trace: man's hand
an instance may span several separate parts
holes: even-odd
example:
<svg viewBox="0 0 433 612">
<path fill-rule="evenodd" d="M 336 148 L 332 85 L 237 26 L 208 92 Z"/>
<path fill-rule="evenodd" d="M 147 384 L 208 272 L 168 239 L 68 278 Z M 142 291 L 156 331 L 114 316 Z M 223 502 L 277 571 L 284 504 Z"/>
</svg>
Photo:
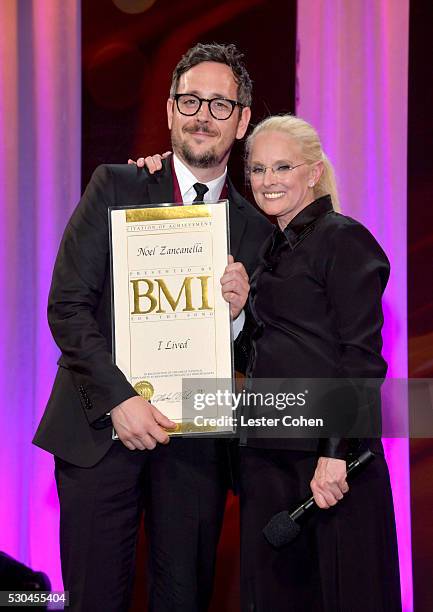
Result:
<svg viewBox="0 0 433 612">
<path fill-rule="evenodd" d="M 234 261 L 233 257 L 229 254 L 229 262 L 220 281 L 222 286 L 222 293 L 223 297 L 230 305 L 231 314 L 233 319 L 236 319 L 244 307 L 247 299 L 250 287 L 247 273 L 242 263 Z"/>
<path fill-rule="evenodd" d="M 148 170 L 151 175 L 158 171 L 162 169 L 162 160 L 172 153 L 168 151 L 160 155 L 161 154 L 156 154 L 152 156 L 148 156 L 145 158 L 141 157 L 136 160 L 128 159 L 128 165 L 135 165 L 140 168 L 146 165 Z"/>
<path fill-rule="evenodd" d="M 318 506 L 323 509 L 327 509 L 335 505 L 338 501 L 342 499 L 344 494 L 348 492 L 349 487 L 346 481 L 346 462 L 343 460 L 324 457 L 319 457 L 314 476 L 310 484 L 315 501 Z"/>
<path fill-rule="evenodd" d="M 111 410 L 111 416 L 114 428 L 123 444 L 130 450 L 149 450 L 154 449 L 157 443 L 166 444 L 169 442 L 169 435 L 161 428 L 173 429 L 177 425 L 171 421 L 150 403 L 140 396 L 135 396 L 126 400 Z"/>
</svg>

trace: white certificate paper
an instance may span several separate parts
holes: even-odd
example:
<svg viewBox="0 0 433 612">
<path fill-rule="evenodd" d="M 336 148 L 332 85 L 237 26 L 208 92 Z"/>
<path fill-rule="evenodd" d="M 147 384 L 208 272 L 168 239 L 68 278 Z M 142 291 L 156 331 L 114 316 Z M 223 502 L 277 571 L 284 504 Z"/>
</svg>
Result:
<svg viewBox="0 0 433 612">
<path fill-rule="evenodd" d="M 195 412 L 191 407 L 193 394 L 215 392 L 222 386 L 232 392 L 232 344 L 229 305 L 222 297 L 220 279 L 226 266 L 229 242 L 228 233 L 228 201 L 224 200 L 217 203 L 185 206 L 163 205 L 152 207 L 118 207 L 109 209 L 111 246 L 113 313 L 113 351 L 115 362 L 138 393 L 150 401 L 169 418 L 177 423 L 176 434 L 212 434 L 233 431 L 231 405 L 216 405 L 205 410 L 211 426 L 196 425 Z"/>
</svg>

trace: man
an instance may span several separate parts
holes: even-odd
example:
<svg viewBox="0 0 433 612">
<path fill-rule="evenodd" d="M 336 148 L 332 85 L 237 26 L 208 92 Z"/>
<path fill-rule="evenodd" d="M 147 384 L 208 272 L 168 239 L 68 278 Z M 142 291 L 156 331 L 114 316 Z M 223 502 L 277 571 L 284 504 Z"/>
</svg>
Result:
<svg viewBox="0 0 433 612">
<path fill-rule="evenodd" d="M 117 205 L 136 205 L 174 201 L 213 200 L 228 195 L 232 255 L 237 263 L 229 263 L 222 279 L 222 290 L 235 318 L 240 312 L 249 290 L 247 274 L 254 270 L 258 249 L 270 231 L 270 224 L 236 192 L 225 171 L 233 143 L 244 136 L 250 118 L 251 82 L 234 45 L 198 45 L 188 51 L 175 68 L 167 111 L 174 155 L 164 161 L 162 171 L 152 176 L 146 170 L 130 166 L 102 165 L 96 170 L 64 233 L 54 270 L 48 309 L 50 328 L 62 352 L 53 391 L 33 442 L 55 455 L 57 485 L 61 511 L 60 538 L 64 585 L 70 592 L 71 610 L 117 612 L 128 609 L 139 517 L 144 503 L 146 510 L 146 525 L 150 540 L 150 609 L 154 611 L 192 612 L 206 610 L 211 596 L 215 559 L 227 489 L 227 447 L 223 441 L 207 439 L 169 439 L 164 429 L 174 425 L 149 402 L 138 396 L 121 371 L 112 363 L 108 220 L 107 207 Z M 119 435 L 120 443 L 111 440 L 111 422 Z"/>
</svg>

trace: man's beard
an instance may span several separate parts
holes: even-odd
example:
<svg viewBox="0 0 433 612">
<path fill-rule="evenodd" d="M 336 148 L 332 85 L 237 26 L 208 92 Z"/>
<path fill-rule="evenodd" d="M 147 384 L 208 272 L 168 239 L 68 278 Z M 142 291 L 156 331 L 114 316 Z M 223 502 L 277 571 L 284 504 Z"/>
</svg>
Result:
<svg viewBox="0 0 433 612">
<path fill-rule="evenodd" d="M 183 142 L 180 146 L 180 152 L 181 156 L 186 162 L 189 166 L 196 168 L 211 168 L 217 166 L 220 162 L 219 158 L 218 158 L 214 149 L 213 148 L 203 153 L 198 155 L 193 152 L 187 143 Z"/>
<path fill-rule="evenodd" d="M 185 141 L 181 142 L 174 136 L 172 131 L 172 145 L 173 151 L 179 155 L 189 166 L 196 168 L 211 168 L 219 165 L 227 154 L 231 151 L 231 146 L 225 151 L 222 154 L 218 155 L 214 147 L 200 154 L 195 154 L 190 147 Z M 204 124 L 196 124 L 188 129 L 183 128 L 188 134 L 200 130 L 206 133 L 214 133 Z"/>
</svg>

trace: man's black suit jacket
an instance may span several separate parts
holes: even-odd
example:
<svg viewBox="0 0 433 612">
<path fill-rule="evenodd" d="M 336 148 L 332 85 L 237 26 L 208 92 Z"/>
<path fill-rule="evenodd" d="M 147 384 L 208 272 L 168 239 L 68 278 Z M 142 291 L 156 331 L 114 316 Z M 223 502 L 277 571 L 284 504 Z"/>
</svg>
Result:
<svg viewBox="0 0 433 612">
<path fill-rule="evenodd" d="M 170 159 L 164 161 L 162 170 L 151 176 L 146 169 L 125 165 L 102 165 L 97 168 L 65 230 L 54 269 L 48 305 L 48 320 L 54 338 L 62 353 L 58 362 L 59 368 L 46 409 L 33 441 L 37 445 L 66 461 L 81 467 L 92 467 L 103 457 L 112 444 L 111 427 L 100 429 L 94 428 L 95 422 L 120 403 L 137 393 L 112 361 L 111 300 L 109 253 L 108 207 L 173 202 L 173 182 Z M 231 252 L 235 260 L 243 263 L 249 275 L 253 272 L 260 247 L 272 230 L 271 224 L 236 191 L 229 179 L 228 184 Z"/>
</svg>

